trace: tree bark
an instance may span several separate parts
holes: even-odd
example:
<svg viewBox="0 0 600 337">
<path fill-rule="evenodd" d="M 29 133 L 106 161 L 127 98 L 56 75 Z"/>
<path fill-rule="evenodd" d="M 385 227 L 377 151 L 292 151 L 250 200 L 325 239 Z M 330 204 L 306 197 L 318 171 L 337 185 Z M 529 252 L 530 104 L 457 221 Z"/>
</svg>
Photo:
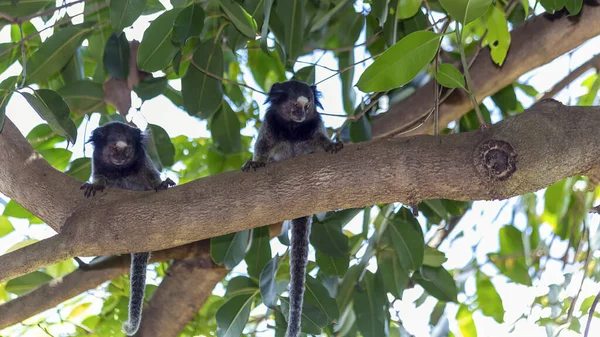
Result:
<svg viewBox="0 0 600 337">
<path fill-rule="evenodd" d="M 204 178 L 161 192 L 136 192 L 113 189 L 77 205 L 66 222 L 61 233 L 49 239 L 51 245 L 43 241 L 0 257 L 0 282 L 72 256 L 89 256 L 159 250 L 259 226 L 263 224 L 337 209 L 358 208 L 378 203 L 402 202 L 408 204 L 427 199 L 482 200 L 502 199 L 539 190 L 569 176 L 590 174 L 598 178 L 600 151 L 600 107 L 567 107 L 556 101 L 545 101 L 523 113 L 504 120 L 488 128 L 466 133 L 438 136 L 419 136 L 383 139 L 370 142 L 348 145 L 338 154 L 318 153 L 269 164 L 255 172 L 228 172 Z"/>
<path fill-rule="evenodd" d="M 550 21 L 541 15 L 528 20 L 511 31 L 511 45 L 504 64 L 500 67 L 493 63 L 490 56 L 489 48 L 484 48 L 477 57 L 470 70 L 477 101 L 481 102 L 483 98 L 494 94 L 508 85 L 514 82 L 522 75 L 531 70 L 548 63 L 575 48 L 591 38 L 600 34 L 600 7 L 585 6 L 581 14 L 579 22 L 575 24 L 568 20 L 566 16 L 558 20 Z M 433 107 L 433 82 L 429 82 L 407 98 L 391 107 L 388 111 L 373 118 L 372 125 L 372 137 L 381 137 L 393 135 L 409 130 L 420 124 L 423 119 Z M 464 90 L 457 89 L 439 106 L 439 125 L 444 126 L 450 122 L 456 120 L 473 108 L 469 97 Z M 412 135 L 433 132 L 433 118 L 430 119 L 417 129 L 403 135 Z"/>
</svg>

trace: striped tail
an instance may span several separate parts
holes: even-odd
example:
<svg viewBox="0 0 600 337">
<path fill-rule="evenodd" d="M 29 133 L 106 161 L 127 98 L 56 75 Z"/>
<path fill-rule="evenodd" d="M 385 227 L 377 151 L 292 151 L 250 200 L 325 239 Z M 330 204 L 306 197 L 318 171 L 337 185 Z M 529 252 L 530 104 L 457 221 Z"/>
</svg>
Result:
<svg viewBox="0 0 600 337">
<path fill-rule="evenodd" d="M 297 337 L 300 333 L 303 298 L 305 290 L 305 282 L 308 252 L 309 239 L 312 217 L 303 217 L 291 220 L 292 233 L 291 244 L 290 267 L 290 283 L 289 296 L 290 300 L 287 331 L 285 337 Z"/>
<path fill-rule="evenodd" d="M 146 270 L 150 255 L 150 253 L 135 253 L 131 255 L 130 284 L 129 317 L 128 322 L 124 323 L 122 329 L 129 336 L 135 335 L 140 325 L 143 306 L 144 294 L 145 296 Z"/>
</svg>

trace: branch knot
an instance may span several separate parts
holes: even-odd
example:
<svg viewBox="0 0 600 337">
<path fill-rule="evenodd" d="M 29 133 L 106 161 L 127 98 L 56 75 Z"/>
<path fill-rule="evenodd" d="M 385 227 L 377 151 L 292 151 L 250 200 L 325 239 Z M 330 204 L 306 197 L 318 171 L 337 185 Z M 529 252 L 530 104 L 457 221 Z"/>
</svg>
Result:
<svg viewBox="0 0 600 337">
<path fill-rule="evenodd" d="M 516 170 L 517 155 L 512 146 L 507 142 L 499 140 L 489 140 L 479 144 L 476 149 L 475 156 L 474 155 L 476 169 L 481 176 L 490 180 L 499 181 L 504 181 L 511 177 Z"/>
</svg>

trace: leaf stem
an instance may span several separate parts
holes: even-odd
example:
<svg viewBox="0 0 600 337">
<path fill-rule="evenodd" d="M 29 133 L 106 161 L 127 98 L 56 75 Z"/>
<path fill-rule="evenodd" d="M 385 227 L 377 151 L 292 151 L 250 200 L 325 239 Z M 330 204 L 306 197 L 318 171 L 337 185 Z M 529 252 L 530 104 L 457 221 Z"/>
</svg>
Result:
<svg viewBox="0 0 600 337">
<path fill-rule="evenodd" d="M 458 48 L 461 56 L 461 60 L 466 81 L 467 85 L 467 91 L 470 97 L 479 122 L 481 127 L 486 127 L 487 123 L 484 120 L 475 96 L 474 89 L 472 84 L 466 57 L 462 43 L 462 35 L 463 29 L 459 29 L 459 24 L 457 21 L 456 24 L 455 34 L 456 34 Z"/>
<path fill-rule="evenodd" d="M 20 88 L 21 88 L 25 85 L 26 79 L 26 73 L 27 69 L 26 64 L 26 56 L 24 38 L 22 23 L 19 23 L 20 37 L 21 50 L 22 62 L 22 81 L 19 87 Z"/>
</svg>

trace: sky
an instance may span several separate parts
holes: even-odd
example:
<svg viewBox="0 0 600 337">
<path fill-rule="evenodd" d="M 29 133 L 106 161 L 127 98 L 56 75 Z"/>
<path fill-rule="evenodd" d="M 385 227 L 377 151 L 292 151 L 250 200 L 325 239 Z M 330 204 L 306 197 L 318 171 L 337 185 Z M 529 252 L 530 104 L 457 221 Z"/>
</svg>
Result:
<svg viewBox="0 0 600 337">
<path fill-rule="evenodd" d="M 517 197 L 502 201 L 477 201 L 450 236 L 440 247 L 449 260 L 444 265 L 447 269 L 464 268 L 474 253 L 479 265 L 485 261 L 487 253 L 497 251 L 499 245 L 497 232 L 501 227 L 510 223 Z M 538 317 L 549 315 L 547 310 L 534 310 L 528 319 L 520 319 L 521 315 L 530 311 L 529 305 L 535 297 L 548 293 L 550 284 L 561 284 L 564 280 L 562 266 L 554 262 L 549 262 L 543 278 L 531 288 L 510 283 L 502 277 L 493 277 L 492 281 L 501 295 L 506 312 L 504 324 L 498 325 L 492 319 L 477 312 L 473 315 L 478 329 L 479 336 L 546 336 L 545 329 L 534 324 Z M 132 107 L 130 114 L 136 124 L 143 128 L 148 123 L 160 124 L 172 138 L 182 134 L 189 137 L 210 137 L 205 122 L 190 116 L 161 95 L 143 104 L 140 111 L 135 110 L 142 102 L 132 93 Z M 546 65 L 521 76 L 519 81 L 528 83 L 541 92 L 548 90 L 571 71 L 600 51 L 600 38 L 597 37 L 585 43 L 569 55 L 565 55 Z M 412 303 L 423 294 L 420 287 L 405 291 L 403 300 L 394 302 L 393 311 L 401 311 L 406 329 L 416 336 L 429 336 L 428 316 L 436 301 L 430 298 L 418 308 Z M 25 136 L 34 127 L 43 121 L 20 95 L 14 95 L 7 108 L 7 115 Z M 10 218 L 16 231 L 0 239 L 0 252 L 4 252 L 14 244 L 26 238 L 44 239 L 55 234 L 53 230 L 44 225 L 29 225 L 26 221 Z M 325 113 L 342 114 L 341 87 L 339 77 L 335 77 L 318 86 L 323 93 L 322 101 Z M 582 81 L 594 72 L 588 71 L 555 98 L 566 104 L 573 103 L 573 99 L 587 92 L 581 85 Z M 157 15 L 140 17 L 132 28 L 125 31 L 129 40 L 135 39 L 141 41 L 144 31 Z M 334 69 L 338 67 L 332 52 L 318 52 L 300 59 L 311 63 L 319 60 L 319 64 Z M 95 113 L 88 123 L 82 123 L 77 135 L 89 134 L 98 124 L 99 116 Z M 450 303 L 446 312 L 452 332 L 456 334 L 458 330 L 455 317 L 458 306 Z M 585 281 L 580 300 L 596 294 L 600 286 L 592 281 Z M 568 290 L 560 295 L 565 298 L 577 292 L 582 273 L 576 273 Z M 73 159 L 84 155 L 84 137 L 79 136 L 75 145 L 69 148 L 74 152 Z M 93 302 L 88 313 L 98 312 L 102 301 L 94 296 L 83 295 L 78 298 Z M 345 227 L 353 233 L 361 232 L 361 214 Z M 561 256 L 566 248 L 566 243 L 554 242 L 550 255 Z M 0 80 L 20 73 L 21 67 L 16 63 L 0 76 Z M 344 118 L 324 116 L 325 124 L 330 127 L 338 127 Z M 492 112 L 492 121 L 496 122 L 501 118 L 489 98 L 483 101 Z M 4 27 L 0 32 L 0 43 L 10 42 L 10 27 Z M 513 224 L 520 229 L 526 228 L 526 218 L 518 213 Z M 317 66 L 316 77 L 317 82 L 329 76 L 331 72 Z M 589 220 L 593 236 L 597 232 L 600 219 L 590 215 Z M 354 83 L 371 62 L 355 66 Z M 272 241 L 273 254 L 281 253 L 286 249 L 276 239 Z M 518 98 L 526 107 L 533 103 L 533 99 L 517 91 Z M 496 275 L 496 268 L 484 263 L 480 270 L 489 275 Z M 600 334 L 600 320 L 594 319 L 590 336 Z M 360 60 L 367 56 L 363 46 L 356 50 L 355 60 Z M 79 4 L 69 8 L 68 13 L 74 15 L 82 11 L 83 5 Z M 474 293 L 475 285 L 469 280 L 465 285 L 465 291 L 469 294 Z M 255 128 L 249 127 L 242 130 L 245 135 L 256 136 Z M 231 274 L 246 273 L 243 261 Z M 259 87 L 250 76 L 244 76 L 246 83 L 253 87 Z M 9 199 L 0 194 L 0 213 Z M 544 224 L 541 229 L 545 238 L 550 235 L 550 227 Z M 46 336 L 39 328 L 25 336 Z M 264 102 L 264 95 L 253 93 L 253 98 L 260 103 Z M 39 29 L 43 27 L 43 22 L 38 18 L 31 21 Z M 56 319 L 54 309 L 37 317 L 48 316 Z M 64 327 L 52 332 L 57 336 L 71 328 Z M 260 337 L 273 336 L 272 330 L 256 335 Z M 170 81 L 173 87 L 180 89 L 180 81 Z M 85 152 L 89 157 L 93 148 L 88 143 Z M 150 270 L 148 281 L 154 283 L 154 273 Z M 356 43 L 365 42 L 364 30 Z M 222 286 L 216 286 L 215 293 L 223 294 Z M 169 0 L 161 0 L 167 9 L 171 7 Z M 49 30 L 41 34 L 43 40 L 51 34 Z M 560 336 L 579 336 L 573 333 L 564 332 Z M 376 271 L 376 264 L 372 263 L 368 268 Z M 363 97 L 362 93 L 355 89 L 358 98 Z M 541 200 L 537 208 L 541 212 L 543 205 Z M 173 179 L 177 181 L 176 175 L 168 174 Z M 424 218 L 420 217 L 420 223 L 425 224 Z M 261 117 L 265 108 L 261 105 Z M 297 64 L 296 69 L 305 65 Z M 465 279 L 468 274 L 458 277 Z M 580 322 L 585 327 L 585 319 Z M 56 0 L 59 5 L 63 0 Z"/>
</svg>

